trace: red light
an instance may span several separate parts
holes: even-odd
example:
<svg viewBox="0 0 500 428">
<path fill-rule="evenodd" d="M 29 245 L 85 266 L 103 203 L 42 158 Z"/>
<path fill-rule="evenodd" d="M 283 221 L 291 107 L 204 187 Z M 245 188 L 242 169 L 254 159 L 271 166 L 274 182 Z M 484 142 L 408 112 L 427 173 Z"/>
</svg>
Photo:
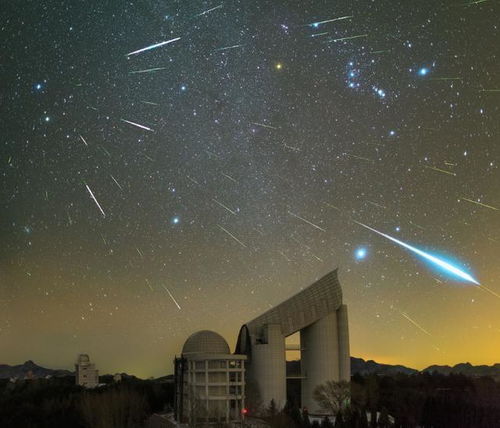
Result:
<svg viewBox="0 0 500 428">
<path fill-rule="evenodd" d="M 242 415 L 244 415 L 248 414 L 248 409 L 244 408 L 241 410 Z"/>
</svg>

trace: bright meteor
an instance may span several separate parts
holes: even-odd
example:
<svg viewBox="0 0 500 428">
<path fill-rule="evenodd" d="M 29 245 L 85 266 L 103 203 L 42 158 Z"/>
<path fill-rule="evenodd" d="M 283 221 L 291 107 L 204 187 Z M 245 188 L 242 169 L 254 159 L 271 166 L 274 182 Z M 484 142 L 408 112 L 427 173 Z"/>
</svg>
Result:
<svg viewBox="0 0 500 428">
<path fill-rule="evenodd" d="M 145 51 L 146 51 L 160 47 L 167 44 L 180 40 L 180 36 L 176 38 L 172 39 L 155 44 L 140 49 L 129 53 L 124 56 L 130 56 L 141 53 Z"/>
<path fill-rule="evenodd" d="M 456 267 L 449 263 L 441 259 L 421 250 L 399 240 L 377 230 L 357 221 L 352 220 L 357 224 L 380 235 L 401 246 L 411 251 L 425 259 L 431 262 L 435 265 L 454 275 L 467 281 L 479 285 L 481 284 L 469 274 Z"/>
</svg>

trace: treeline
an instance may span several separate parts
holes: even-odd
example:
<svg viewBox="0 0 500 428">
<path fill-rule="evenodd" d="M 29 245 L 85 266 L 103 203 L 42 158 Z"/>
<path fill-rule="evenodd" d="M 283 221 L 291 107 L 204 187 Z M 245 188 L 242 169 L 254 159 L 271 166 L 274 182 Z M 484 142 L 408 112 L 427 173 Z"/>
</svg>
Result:
<svg viewBox="0 0 500 428">
<path fill-rule="evenodd" d="M 314 425 L 323 427 L 384 428 L 390 427 L 405 428 L 496 428 L 500 427 L 500 384 L 489 377 L 473 378 L 462 375 L 443 375 L 435 373 L 431 374 L 424 374 L 385 376 L 370 375 L 366 376 L 354 375 L 351 380 L 351 399 L 350 406 L 342 411 L 336 421 L 322 421 Z M 307 428 L 311 426 L 310 422 L 299 418 L 300 394 L 300 383 L 292 381 L 288 384 L 289 403 L 283 413 L 270 418 L 274 427 Z"/>
<path fill-rule="evenodd" d="M 79 428 L 139 428 L 144 426 L 144 422 L 152 413 L 160 411 L 173 404 L 173 384 L 135 379 L 127 379 L 115 384 L 111 384 L 92 390 L 86 390 L 79 386 L 74 385 L 74 376 L 66 378 L 38 379 L 12 383 L 5 380 L 0 381 L 0 427 L 18 428 L 52 428 L 56 427 Z"/>
</svg>

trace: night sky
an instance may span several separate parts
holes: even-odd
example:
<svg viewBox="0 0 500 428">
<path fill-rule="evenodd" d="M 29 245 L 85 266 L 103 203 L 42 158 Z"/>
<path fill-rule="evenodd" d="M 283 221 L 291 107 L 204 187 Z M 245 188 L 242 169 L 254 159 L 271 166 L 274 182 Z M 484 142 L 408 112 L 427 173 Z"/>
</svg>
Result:
<svg viewBox="0 0 500 428">
<path fill-rule="evenodd" d="M 218 330 L 233 347 L 240 325 L 297 292 L 337 266 L 349 312 L 351 355 L 421 368 L 431 364 L 492 363 L 500 361 L 500 58 L 499 3 L 493 0 L 396 2 L 392 1 L 148 1 L 20 1 L 2 3 L 0 29 L 0 363 L 17 364 L 29 359 L 49 367 L 70 368 L 80 352 L 89 353 L 102 373 L 124 371 L 144 377 L 172 372 L 172 360 L 189 334 L 200 329 Z M 370 227 L 459 267 L 481 285 L 449 275 L 413 252 L 356 222 Z"/>
</svg>

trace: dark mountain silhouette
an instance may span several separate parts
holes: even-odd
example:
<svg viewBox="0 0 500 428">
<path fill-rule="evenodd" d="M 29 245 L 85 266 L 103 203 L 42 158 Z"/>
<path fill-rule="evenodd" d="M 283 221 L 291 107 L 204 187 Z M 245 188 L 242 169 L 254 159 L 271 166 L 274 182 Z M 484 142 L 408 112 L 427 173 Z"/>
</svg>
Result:
<svg viewBox="0 0 500 428">
<path fill-rule="evenodd" d="M 394 365 L 384 364 L 378 363 L 372 360 L 365 360 L 361 358 L 351 357 L 351 374 L 355 374 L 357 373 L 363 375 L 373 374 L 382 375 L 393 375 L 399 373 L 409 374 L 413 374 L 418 373 L 418 370 L 401 365 Z"/>
<path fill-rule="evenodd" d="M 467 362 L 468 363 L 461 363 L 454 366 L 442 365 L 432 365 L 422 371 L 424 372 L 431 373 L 435 372 L 446 375 L 451 374 L 462 374 L 468 376 L 474 377 L 483 376 L 489 376 L 500 380 L 500 364 L 498 363 L 491 366 L 483 365 L 475 366 Z"/>
<path fill-rule="evenodd" d="M 59 377 L 73 375 L 75 374 L 71 371 L 59 369 L 50 369 L 39 366 L 32 361 L 29 360 L 22 364 L 10 366 L 11 365 L 0 364 L 0 379 L 11 378 L 18 378 L 33 377 L 38 378 L 50 376 L 55 377 Z"/>
<path fill-rule="evenodd" d="M 39 378 L 50 376 L 55 377 L 74 376 L 74 372 L 62 369 L 51 369 L 42 367 L 30 360 L 22 364 L 10 366 L 5 364 L 0 364 L 0 379 L 16 378 L 21 379 L 32 377 Z M 442 365 L 432 365 L 421 371 L 424 373 L 431 373 L 435 372 L 446 375 L 453 374 L 461 374 L 472 377 L 487 376 L 500 380 L 500 364 L 498 363 L 491 366 L 483 365 L 475 366 L 469 363 L 461 363 L 454 366 Z M 370 374 L 383 375 L 394 375 L 398 373 L 409 374 L 415 374 L 420 372 L 418 370 L 401 365 L 382 364 L 372 360 L 365 360 L 361 358 L 351 357 L 351 374 L 357 374 L 366 375 Z M 287 361 L 287 376 L 292 377 L 300 377 L 300 361 Z M 172 375 L 168 375 L 156 379 L 161 382 L 172 382 Z M 122 372 L 122 378 L 135 378 L 135 377 Z M 111 379 L 113 375 L 100 375 L 101 379 L 107 376 Z"/>
</svg>

